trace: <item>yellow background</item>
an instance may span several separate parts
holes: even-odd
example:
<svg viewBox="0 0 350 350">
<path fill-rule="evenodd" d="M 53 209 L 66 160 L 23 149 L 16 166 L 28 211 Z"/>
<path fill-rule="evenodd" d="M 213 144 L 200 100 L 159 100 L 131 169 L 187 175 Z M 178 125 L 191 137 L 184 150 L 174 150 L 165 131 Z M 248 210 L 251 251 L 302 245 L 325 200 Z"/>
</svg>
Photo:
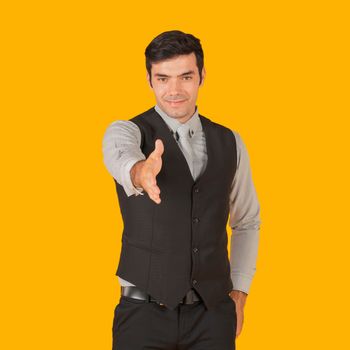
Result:
<svg viewBox="0 0 350 350">
<path fill-rule="evenodd" d="M 119 257 L 122 224 L 114 184 L 102 161 L 102 137 L 108 124 L 117 119 L 129 119 L 154 105 L 154 97 L 146 82 L 144 51 L 149 42 L 162 31 L 178 29 L 199 37 L 204 50 L 207 79 L 199 95 L 198 105 L 200 113 L 239 132 L 248 149 L 255 184 L 261 206 L 261 236 L 256 274 L 247 300 L 243 330 L 237 341 L 237 349 L 344 349 L 349 347 L 349 179 L 349 54 L 349 14 L 343 1 L 266 1 L 167 2 L 65 1 L 18 1 L 1 7 L 1 163 L 1 349 L 90 349 L 111 350 L 113 310 L 119 298 L 119 286 L 115 273 Z"/>
</svg>

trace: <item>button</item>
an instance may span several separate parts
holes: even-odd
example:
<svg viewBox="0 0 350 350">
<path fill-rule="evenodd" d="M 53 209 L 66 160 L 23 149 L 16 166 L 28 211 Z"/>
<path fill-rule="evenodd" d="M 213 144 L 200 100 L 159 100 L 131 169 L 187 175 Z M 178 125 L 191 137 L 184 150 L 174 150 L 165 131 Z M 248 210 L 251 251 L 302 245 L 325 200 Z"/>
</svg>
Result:
<svg viewBox="0 0 350 350">
<path fill-rule="evenodd" d="M 196 193 L 200 192 L 199 191 L 199 188 L 195 188 L 194 191 Z"/>
<path fill-rule="evenodd" d="M 196 247 L 194 247 L 193 250 L 193 252 L 197 253 L 198 252 L 198 248 Z"/>
<path fill-rule="evenodd" d="M 197 284 L 197 280 L 193 279 L 195 280 L 192 281 L 193 285 Z"/>
<path fill-rule="evenodd" d="M 195 217 L 194 219 L 193 217 L 193 222 L 196 223 L 200 222 L 199 221 L 199 218 Z"/>
</svg>

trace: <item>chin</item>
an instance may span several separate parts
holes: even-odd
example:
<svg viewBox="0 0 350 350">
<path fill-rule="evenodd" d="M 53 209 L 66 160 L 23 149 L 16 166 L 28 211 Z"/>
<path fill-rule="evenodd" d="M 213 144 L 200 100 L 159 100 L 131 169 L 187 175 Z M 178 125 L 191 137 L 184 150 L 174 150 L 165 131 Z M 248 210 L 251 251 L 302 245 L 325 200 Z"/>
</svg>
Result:
<svg viewBox="0 0 350 350">
<path fill-rule="evenodd" d="M 187 113 L 183 113 L 180 111 L 170 111 L 168 114 L 169 116 L 177 118 L 181 118 L 185 116 L 186 114 Z"/>
</svg>

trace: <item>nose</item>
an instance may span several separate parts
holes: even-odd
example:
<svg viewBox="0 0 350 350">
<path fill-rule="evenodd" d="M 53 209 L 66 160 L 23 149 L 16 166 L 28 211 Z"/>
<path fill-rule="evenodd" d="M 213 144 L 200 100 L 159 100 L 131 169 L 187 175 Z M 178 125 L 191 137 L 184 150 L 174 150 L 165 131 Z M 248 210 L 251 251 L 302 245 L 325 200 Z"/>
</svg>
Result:
<svg viewBox="0 0 350 350">
<path fill-rule="evenodd" d="M 170 96 L 174 96 L 178 95 L 178 94 L 181 90 L 181 82 L 177 79 L 173 80 L 170 80 L 169 84 L 168 85 L 168 92 Z"/>
</svg>

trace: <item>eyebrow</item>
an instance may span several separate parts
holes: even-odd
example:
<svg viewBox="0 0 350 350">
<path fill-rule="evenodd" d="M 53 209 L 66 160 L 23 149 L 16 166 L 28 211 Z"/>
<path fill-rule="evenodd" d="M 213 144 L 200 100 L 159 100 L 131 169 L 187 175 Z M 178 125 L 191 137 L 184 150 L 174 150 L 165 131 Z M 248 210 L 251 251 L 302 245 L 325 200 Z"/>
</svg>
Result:
<svg viewBox="0 0 350 350">
<path fill-rule="evenodd" d="M 179 77 L 187 75 L 193 75 L 195 72 L 192 70 L 185 72 L 179 75 Z M 171 77 L 165 74 L 157 73 L 153 76 L 160 77 Z"/>
</svg>

